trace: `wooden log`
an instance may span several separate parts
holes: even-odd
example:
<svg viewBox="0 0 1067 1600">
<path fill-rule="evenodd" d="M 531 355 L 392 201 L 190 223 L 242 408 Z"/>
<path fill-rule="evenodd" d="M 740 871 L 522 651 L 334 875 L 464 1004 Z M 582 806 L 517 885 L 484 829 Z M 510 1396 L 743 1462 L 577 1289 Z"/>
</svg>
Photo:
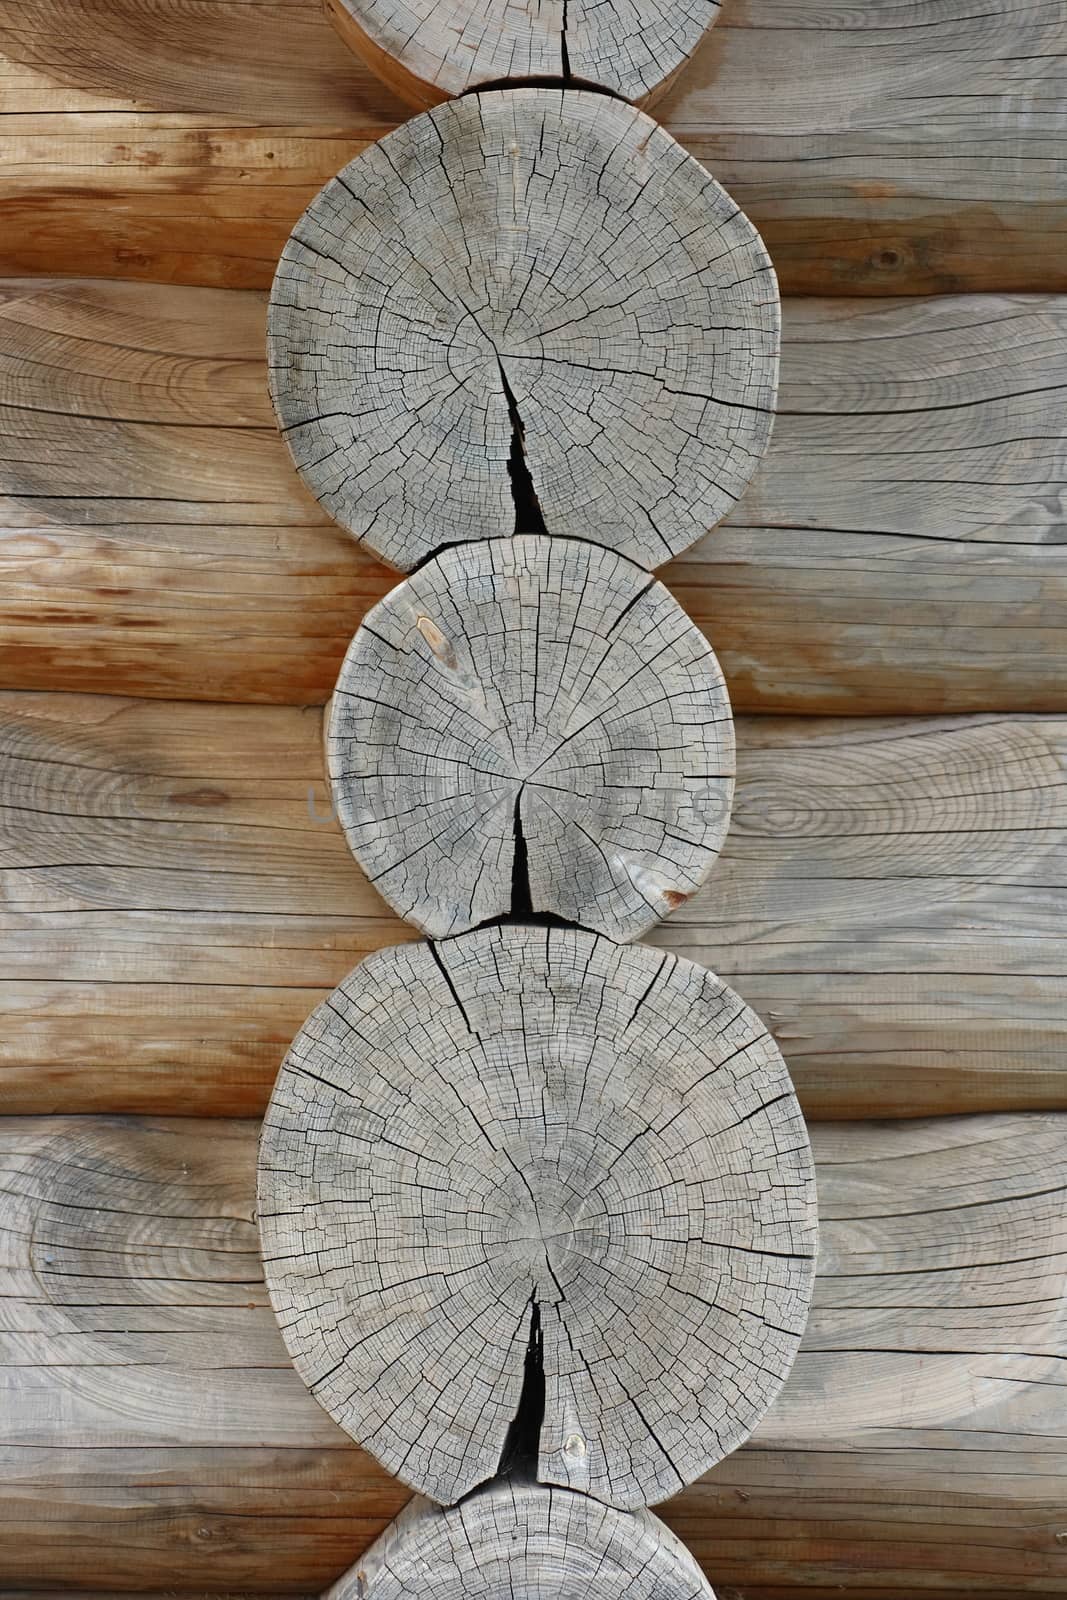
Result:
<svg viewBox="0 0 1067 1600">
<path fill-rule="evenodd" d="M 262 1287 L 253 1214 L 255 1125 L 175 1121 L 11 1117 L 0 1125 L 0 1357 L 5 1411 L 0 1456 L 0 1584 L 49 1589 L 93 1582 L 102 1589 L 319 1592 L 354 1563 L 407 1496 L 320 1411 L 291 1367 Z M 919 1595 L 1050 1596 L 1067 1585 L 1061 1486 L 1067 1466 L 1067 1387 L 1063 1383 L 1063 1274 L 1067 1260 L 1065 1117 L 1017 1115 L 814 1128 L 822 1243 L 811 1322 L 789 1383 L 750 1443 L 665 1507 L 664 1517 L 689 1545 L 721 1596 L 738 1587 L 752 1600 L 841 1595 L 913 1600 Z"/>
<path fill-rule="evenodd" d="M 615 99 L 589 92 L 528 88 L 480 93 L 425 112 L 364 152 L 324 188 L 301 218 L 281 256 L 267 318 L 271 395 L 294 462 L 314 496 L 343 527 L 393 565 L 407 571 L 447 544 L 535 531 L 594 540 L 650 568 L 697 541 L 740 497 L 769 441 L 777 381 L 780 316 L 775 278 L 759 235 L 713 178 L 646 115 Z"/>
<path fill-rule="evenodd" d="M 734 769 L 733 723 L 720 669 L 709 646 L 668 592 L 628 561 L 584 541 L 522 536 L 446 550 L 397 587 L 369 615 L 348 650 L 327 718 L 327 761 L 336 813 L 368 878 L 398 912 L 433 937 L 449 936 L 509 912 L 552 914 L 622 941 L 638 937 L 692 895 L 710 872 L 728 828 Z"/>
<path fill-rule="evenodd" d="M 1067 299 L 953 298 L 913 302 L 787 302 L 779 417 L 763 468 L 727 520 L 663 575 L 715 645 L 737 709 L 839 713 L 1067 709 L 1067 550 L 1060 537 L 1060 486 L 1067 478 Z M 396 580 L 332 524 L 300 484 L 275 433 L 263 368 L 263 301 L 257 296 L 144 285 L 42 281 L 4 284 L 0 312 L 0 510 L 5 558 L 0 567 L 0 674 L 9 686 L 302 704 L 327 699 L 359 618 Z"/>
<path fill-rule="evenodd" d="M 380 1539 L 328 1593 L 324 1600 L 443 1600 L 490 1600 L 507 1595 L 510 1600 L 540 1600 L 548 1594 L 589 1596 L 591 1600 L 615 1600 L 623 1594 L 634 1600 L 716 1600 L 689 1551 L 660 1521 L 645 1510 L 620 1514 L 574 1491 L 546 1488 L 515 1477 L 497 1481 L 448 1510 L 416 1496 Z"/>
<path fill-rule="evenodd" d="M 1016 0 L 1010 9 L 978 10 L 960 0 L 920 0 L 903 10 L 805 0 L 733 0 L 656 114 L 709 167 L 765 234 L 785 290 L 798 293 L 897 294 L 1067 289 L 1062 166 L 1067 125 L 1062 0 Z M 361 68 L 314 7 L 269 0 L 215 0 L 208 12 L 147 0 L 2 0 L 5 116 L 2 148 L 8 226 L 0 243 L 0 272 L 67 272 L 266 288 L 285 239 L 305 203 L 357 150 L 406 117 L 406 109 Z"/>
<path fill-rule="evenodd" d="M 325 700 L 359 617 L 395 580 L 332 525 L 300 484 L 276 432 L 265 381 L 265 302 L 258 296 L 130 284 L 74 283 L 6 283 L 0 308 L 0 372 L 3 548 L 0 670 L 10 686 L 112 691 L 138 683 L 145 694 L 306 703 Z"/>
<path fill-rule="evenodd" d="M 259 1166 L 259 1222 L 270 1295 L 295 1366 L 317 1401 L 394 1474 L 432 1498 L 451 1505 L 488 1479 L 521 1448 L 533 1457 L 539 1482 L 569 1487 L 626 1510 L 665 1500 L 749 1435 L 788 1374 L 803 1330 L 814 1267 L 816 1212 L 807 1135 L 785 1066 L 761 1023 L 737 996 L 701 967 L 575 929 L 516 925 L 380 952 L 355 969 L 306 1023 L 285 1060 L 264 1123 Z"/>
<path fill-rule="evenodd" d="M 366 883 L 331 816 L 323 778 L 320 711 L 7 693 L 0 697 L 0 791 L 5 823 L 4 903 L 0 913 L 0 1004 L 8 1021 L 0 1045 L 3 1097 L 9 1110 L 139 1110 L 242 1114 L 263 1109 L 285 1050 L 310 1011 L 366 952 L 413 936 Z M 1067 1106 L 1065 982 L 1058 944 L 1064 911 L 1063 718 L 987 718 L 932 720 L 742 719 L 739 723 L 739 776 L 731 831 L 709 883 L 656 934 L 656 942 L 715 969 L 763 1016 L 787 1058 L 808 1116 L 911 1116 L 939 1111 Z"/>
<path fill-rule="evenodd" d="M 325 7 L 340 35 L 377 76 L 409 104 L 422 110 L 481 85 L 535 78 L 559 79 L 561 85 L 594 84 L 628 100 L 647 105 L 660 98 L 719 14 L 719 0 L 701 0 L 697 3 L 633 4 L 583 7 L 571 12 L 564 0 L 518 8 L 495 0 L 464 0 L 447 8 L 426 0 L 328 0 Z"/>
</svg>

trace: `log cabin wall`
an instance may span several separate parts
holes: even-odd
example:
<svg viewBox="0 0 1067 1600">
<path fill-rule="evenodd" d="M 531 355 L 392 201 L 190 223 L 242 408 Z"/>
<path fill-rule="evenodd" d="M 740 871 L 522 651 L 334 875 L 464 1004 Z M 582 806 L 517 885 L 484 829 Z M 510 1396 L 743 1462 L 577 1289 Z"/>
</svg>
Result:
<svg viewBox="0 0 1067 1600">
<path fill-rule="evenodd" d="M 788 1387 L 750 1443 L 664 1508 L 725 1600 L 1067 1595 L 1067 1347 L 1062 1320 L 1067 1253 L 1067 992 L 1062 951 L 1067 727 L 1067 405 L 1067 5 L 1024 0 L 983 15 L 956 0 L 725 0 L 722 17 L 655 113 L 712 170 L 764 233 L 786 296 L 778 428 L 756 480 L 724 523 L 660 574 L 716 647 L 739 718 L 737 795 L 728 842 L 706 886 L 649 940 L 709 965 L 746 996 L 778 1040 L 813 1128 L 823 1236 L 813 1318 Z M 325 178 L 409 113 L 354 60 L 310 0 L 0 0 L 0 407 L 0 805 L 4 806 L 0 1062 L 0 1587 L 12 1594 L 316 1594 L 354 1562 L 407 1496 L 321 1412 L 293 1372 L 265 1298 L 253 1213 L 256 1128 L 286 1045 L 318 1000 L 367 952 L 414 937 L 366 883 L 328 809 L 321 712 L 358 619 L 396 580 L 328 520 L 294 475 L 269 410 L 264 357 L 265 290 L 293 221 Z"/>
</svg>

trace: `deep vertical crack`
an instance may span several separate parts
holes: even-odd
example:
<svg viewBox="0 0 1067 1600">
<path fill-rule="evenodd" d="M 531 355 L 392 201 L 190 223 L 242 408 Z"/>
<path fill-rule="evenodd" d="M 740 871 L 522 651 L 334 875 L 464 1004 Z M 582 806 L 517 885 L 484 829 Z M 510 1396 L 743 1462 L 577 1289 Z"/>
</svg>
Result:
<svg viewBox="0 0 1067 1600">
<path fill-rule="evenodd" d="M 523 830 L 521 807 L 523 788 L 521 785 L 515 799 L 513 818 L 514 835 L 510 916 L 524 918 L 533 915 L 532 893 L 530 884 L 528 849 Z"/>
<path fill-rule="evenodd" d="M 512 429 L 512 440 L 508 463 L 508 470 L 516 512 L 515 535 L 534 533 L 547 534 L 547 529 L 527 460 L 524 443 L 525 433 L 517 403 L 502 362 L 498 356 L 498 366 Z"/>
<path fill-rule="evenodd" d="M 568 10 L 569 0 L 562 0 L 561 34 L 560 38 L 561 60 L 561 71 L 564 79 L 568 80 L 572 77 L 567 40 L 568 22 Z"/>
<path fill-rule="evenodd" d="M 498 1469 L 499 1474 L 525 1469 L 535 1475 L 540 1449 L 540 1441 L 545 1411 L 546 1395 L 540 1310 L 534 1291 L 530 1298 L 530 1329 L 524 1365 L 523 1383 L 517 1410 L 506 1435 Z"/>
</svg>

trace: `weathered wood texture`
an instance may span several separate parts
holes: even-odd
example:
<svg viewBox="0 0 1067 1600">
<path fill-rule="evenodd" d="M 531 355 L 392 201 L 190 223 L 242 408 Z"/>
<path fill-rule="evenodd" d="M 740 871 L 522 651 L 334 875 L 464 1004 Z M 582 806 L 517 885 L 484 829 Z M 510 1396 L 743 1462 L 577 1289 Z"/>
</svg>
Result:
<svg viewBox="0 0 1067 1600">
<path fill-rule="evenodd" d="M 817 1239 L 811 1151 L 787 1071 L 764 1026 L 740 998 L 703 967 L 575 929 L 515 925 L 376 953 L 346 978 L 301 1030 L 281 1070 L 262 1131 L 258 1216 L 270 1295 L 295 1366 L 315 1399 L 390 1471 L 434 1499 L 451 1505 L 495 1475 L 536 1388 L 544 1419 L 525 1444 L 540 1479 L 630 1511 L 665 1500 L 739 1445 L 767 1410 L 792 1365 L 807 1316 Z"/>
<path fill-rule="evenodd" d="M 368 878 L 398 912 L 435 938 L 460 932 L 506 913 L 550 913 L 623 942 L 638 937 L 687 899 L 708 876 L 728 828 L 735 766 L 733 722 L 721 672 L 709 645 L 666 589 L 631 562 L 585 541 L 523 536 L 462 546 L 428 562 L 375 607 L 351 643 L 328 712 L 327 759 L 335 811 Z"/>
<path fill-rule="evenodd" d="M 410 105 L 422 110 L 479 85 L 505 80 L 552 78 L 570 85 L 586 83 L 603 87 L 627 100 L 647 105 L 661 96 L 718 16 L 720 0 L 611 0 L 606 4 L 568 5 L 567 0 L 533 0 L 519 5 L 497 0 L 326 0 L 326 11 L 340 35 L 382 81 Z"/>
<path fill-rule="evenodd" d="M 612 1511 L 583 1494 L 540 1486 L 513 1476 L 497 1482 L 447 1510 L 416 1496 L 376 1543 L 328 1593 L 324 1600 L 487 1600 L 553 1600 L 574 1595 L 599 1600 L 716 1600 L 692 1555 L 659 1519 L 642 1509 L 630 1514 Z"/>
<path fill-rule="evenodd" d="M 259 296 L 136 285 L 38 281 L 5 284 L 0 305 L 0 471 L 3 566 L 0 570 L 0 678 L 8 686 L 186 695 L 208 698 L 303 703 L 327 698 L 346 647 L 368 603 L 380 597 L 396 579 L 334 526 L 300 484 L 277 432 L 266 388 L 264 300 Z"/>
<path fill-rule="evenodd" d="M 714 642 L 737 709 L 844 712 L 1067 710 L 1067 572 L 1063 496 L 1067 466 L 1067 299 L 954 297 L 924 302 L 787 302 L 780 407 L 773 442 L 755 481 L 726 521 L 663 575 Z M 262 297 L 132 284 L 7 282 L 0 307 L 0 506 L 5 558 L 0 570 L 0 677 L 9 686 L 299 703 L 326 700 L 361 614 L 396 581 L 326 517 L 301 485 L 276 434 L 265 386 Z"/>
<path fill-rule="evenodd" d="M 0 1582 L 14 1587 L 96 1583 L 102 1588 L 318 1591 L 347 1569 L 399 1507 L 406 1494 L 345 1438 L 308 1395 L 288 1360 L 261 1281 L 252 1216 L 256 1130 L 254 1124 L 165 1122 L 11 1118 L 3 1124 L 1 1341 L 5 1423 L 0 1451 Z M 1063 1276 L 1067 1259 L 1067 1128 L 1064 1117 L 1021 1115 L 814 1129 L 822 1245 L 812 1320 L 788 1385 L 752 1441 L 664 1509 L 724 1598 L 736 1586 L 748 1599 L 913 1600 L 919 1595 L 1062 1595 L 1067 1584 L 1063 1510 L 1067 1392 L 1063 1379 Z"/>
<path fill-rule="evenodd" d="M 280 259 L 268 310 L 268 375 L 281 430 L 304 481 L 327 512 L 376 554 L 406 572 L 447 544 L 538 531 L 596 541 L 651 569 L 695 543 L 741 497 L 769 441 L 777 387 L 780 311 L 776 282 L 762 240 L 728 194 L 649 115 L 593 91 L 517 88 L 470 95 L 418 116 L 364 152 L 326 185 L 297 223 Z"/>
<path fill-rule="evenodd" d="M 1067 288 L 1062 168 L 1067 127 L 1063 0 L 1018 0 L 978 12 L 964 0 L 920 0 L 908 7 L 843 0 L 733 0 L 656 114 L 715 174 L 763 231 L 785 288 L 792 292 L 894 293 Z M 220 0 L 208 9 L 120 0 L 3 0 L 1 43 L 6 53 L 3 163 L 7 208 L 0 271 L 70 271 L 265 288 L 292 224 L 313 193 L 365 144 L 406 117 L 406 110 L 360 66 L 313 5 Z"/>
<path fill-rule="evenodd" d="M 0 916 L 3 1093 L 9 1110 L 135 1110 L 240 1113 L 262 1110 L 285 1049 L 313 1007 L 367 951 L 414 935 L 369 888 L 326 810 L 319 711 L 127 701 L 117 697 L 6 694 L 0 700 L 0 794 L 5 810 L 4 906 Z M 1065 720 L 1054 718 L 976 718 L 929 721 L 749 719 L 739 723 L 739 780 L 730 836 L 707 885 L 656 934 L 656 941 L 717 970 L 767 1022 L 781 1046 L 808 1115 L 904 1115 L 947 1110 L 1067 1105 L 1067 985 L 1062 966 Z"/>
</svg>

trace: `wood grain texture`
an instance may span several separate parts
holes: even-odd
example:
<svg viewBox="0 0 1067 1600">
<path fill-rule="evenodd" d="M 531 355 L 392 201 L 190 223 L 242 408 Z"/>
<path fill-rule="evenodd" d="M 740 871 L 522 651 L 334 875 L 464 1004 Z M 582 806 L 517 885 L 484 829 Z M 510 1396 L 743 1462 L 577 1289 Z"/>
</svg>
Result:
<svg viewBox="0 0 1067 1600">
<path fill-rule="evenodd" d="M 137 683 L 139 693 L 294 703 L 325 701 L 359 617 L 396 580 L 335 527 L 300 485 L 278 436 L 268 397 L 265 368 L 265 304 L 258 296 L 138 284 L 9 282 L 0 303 L 0 395 L 3 565 L 0 569 L 0 675 L 10 687 L 57 687 L 109 693 Z"/>
<path fill-rule="evenodd" d="M 0 699 L 0 778 L 5 854 L 0 932 L 0 1001 L 8 1021 L 0 1046 L 3 1093 L 9 1110 L 139 1110 L 245 1114 L 263 1109 L 284 1052 L 311 1010 L 366 952 L 413 937 L 366 883 L 330 814 L 323 776 L 320 711 L 5 693 Z M 981 717 L 939 720 L 742 719 L 739 723 L 739 776 L 731 832 L 708 884 L 657 933 L 655 941 L 718 971 L 768 1023 L 786 1058 L 809 1116 L 906 1115 L 951 1110 L 1067 1106 L 1064 1034 L 1067 998 L 1060 947 L 1064 907 L 1064 719 Z"/>
<path fill-rule="evenodd" d="M 692 1555 L 661 1521 L 642 1509 L 632 1513 L 613 1512 L 582 1494 L 545 1488 L 515 1477 L 498 1481 L 447 1510 L 417 1496 L 366 1554 L 327 1593 L 329 1600 L 485 1600 L 550 1600 L 579 1595 L 597 1600 L 716 1600 Z"/>
<path fill-rule="evenodd" d="M 351 1566 L 407 1497 L 324 1416 L 290 1366 L 261 1282 L 252 1217 L 256 1129 L 252 1123 L 161 1121 L 9 1118 L 2 1126 L 0 1350 L 5 1422 L 0 1450 L 0 1582 L 9 1587 L 60 1588 L 93 1580 L 101 1589 L 319 1592 Z M 785 1390 L 751 1442 L 665 1508 L 665 1517 L 692 1549 L 720 1595 L 903 1600 L 930 1594 L 1006 1599 L 1062 1594 L 1067 1581 L 1062 1484 L 1067 1465 L 1067 1388 L 1063 1381 L 1063 1277 L 1067 1261 L 1064 1117 L 1017 1115 L 814 1128 L 822 1237 L 820 1268 L 806 1340 Z"/>
<path fill-rule="evenodd" d="M 1067 298 L 951 297 L 927 301 L 786 302 L 780 408 L 772 444 L 755 480 L 727 520 L 663 575 L 716 646 L 737 709 L 840 712 L 1067 710 L 1067 573 L 1063 497 L 1067 468 Z M 0 526 L 0 675 L 9 686 L 298 703 L 326 700 L 360 616 L 396 581 L 329 521 L 301 485 L 274 430 L 263 365 L 264 307 L 260 296 L 133 284 L 21 281 L 0 288 Z"/>
<path fill-rule="evenodd" d="M 739 782 L 727 845 L 707 888 L 650 936 L 653 943 L 699 960 L 723 975 L 766 1020 L 785 1055 L 809 1115 L 899 1114 L 1060 1104 L 1059 1021 L 1067 989 L 1059 948 L 1065 831 L 1064 722 L 1059 719 L 953 719 L 940 722 L 901 720 L 748 719 L 740 729 Z"/>
<path fill-rule="evenodd" d="M 1063 710 L 1067 668 L 1067 300 L 978 296 L 883 304 L 790 301 L 775 442 L 749 491 L 724 524 L 664 572 L 664 579 L 717 647 L 735 706 L 755 710 L 883 713 L 1002 709 Z"/>
<path fill-rule="evenodd" d="M 692 544 L 738 500 L 769 441 L 777 386 L 780 310 L 773 271 L 759 235 L 727 194 L 651 117 L 615 99 L 579 89 L 523 88 L 473 94 L 420 115 L 365 151 L 325 186 L 296 225 L 279 261 L 268 313 L 269 382 L 282 433 L 304 481 L 329 514 L 378 555 L 405 572 L 448 544 L 536 531 L 594 540 L 651 569 Z"/>
<path fill-rule="evenodd" d="M 964 0 L 919 0 L 908 6 L 838 0 L 732 0 L 656 114 L 714 173 L 763 232 L 787 292 L 901 294 L 972 290 L 1067 290 L 1062 164 L 1067 117 L 1062 44 L 1064 0 L 1019 0 L 979 12 Z M 275 0 L 217 0 L 207 9 L 168 0 L 3 0 L 4 108 L 2 163 L 7 221 L 0 254 L 4 273 L 68 271 L 242 287 L 267 287 L 285 239 L 308 199 L 359 149 L 406 117 L 405 108 L 362 69 L 314 6 Z"/>
<path fill-rule="evenodd" d="M 461 932 L 508 912 L 552 914 L 623 942 L 638 937 L 692 895 L 709 874 L 728 828 L 735 762 L 732 714 L 718 664 L 706 641 L 666 589 L 629 561 L 583 541 L 523 536 L 457 547 L 428 562 L 372 610 L 350 646 L 328 711 L 327 760 L 335 811 L 368 878 L 398 912 L 434 938 Z"/>
<path fill-rule="evenodd" d="M 341 36 L 378 76 L 408 103 L 421 110 L 480 85 L 505 80 L 555 78 L 566 84 L 595 84 L 630 101 L 646 104 L 658 98 L 683 66 L 719 14 L 719 0 L 611 0 L 611 4 L 569 4 L 567 0 L 531 0 L 517 5 L 501 0 L 326 0 L 326 10 Z"/>
<path fill-rule="evenodd" d="M 259 1226 L 271 1300 L 298 1372 L 318 1402 L 390 1471 L 435 1500 L 453 1505 L 508 1463 L 513 1428 L 524 1426 L 538 1479 L 628 1510 L 666 1500 L 749 1436 L 790 1370 L 807 1316 L 817 1238 L 811 1149 L 787 1071 L 765 1028 L 742 1000 L 702 967 L 576 929 L 516 925 L 378 952 L 347 977 L 302 1028 L 280 1072 L 263 1128 L 259 1166 Z"/>
</svg>

